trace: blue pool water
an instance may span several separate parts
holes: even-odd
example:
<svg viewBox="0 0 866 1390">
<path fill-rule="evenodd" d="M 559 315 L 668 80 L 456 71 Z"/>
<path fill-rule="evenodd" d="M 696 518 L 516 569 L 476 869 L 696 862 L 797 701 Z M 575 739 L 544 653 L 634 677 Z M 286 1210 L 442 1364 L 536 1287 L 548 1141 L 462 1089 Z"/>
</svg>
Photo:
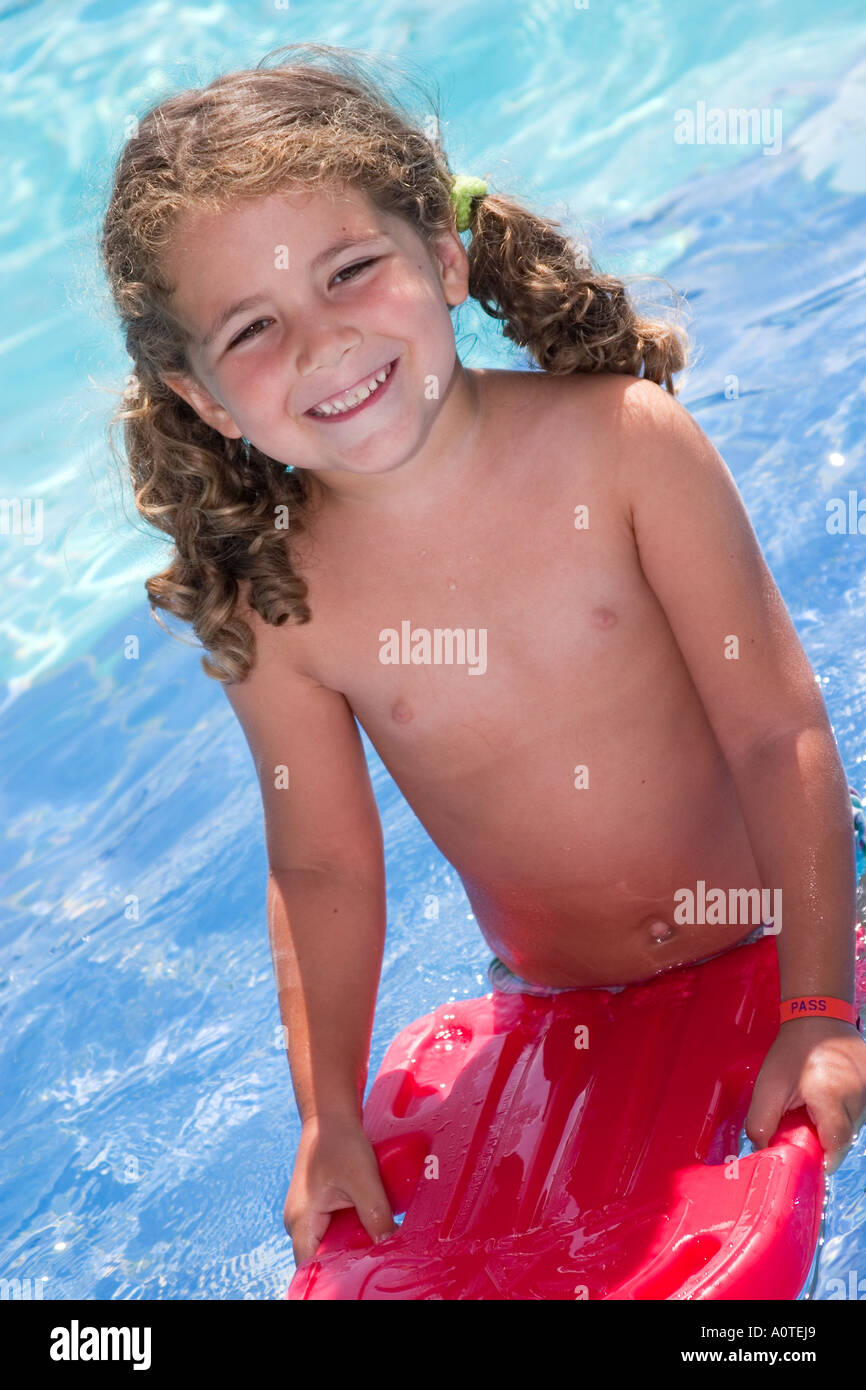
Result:
<svg viewBox="0 0 866 1390">
<path fill-rule="evenodd" d="M 0 5 L 5 195 L 1 219 L 3 497 L 41 502 L 41 530 L 0 535 L 0 803 L 3 823 L 0 958 L 2 1118 L 0 1276 L 45 1280 L 51 1298 L 274 1298 L 283 1294 L 294 1267 L 280 1217 L 299 1129 L 279 1033 L 264 910 L 266 869 L 259 794 L 245 740 L 218 685 L 201 674 L 197 649 L 169 639 L 148 615 L 142 580 L 165 564 L 166 544 L 148 537 L 108 467 L 103 425 L 126 366 L 100 281 L 93 247 L 109 174 L 128 118 L 168 91 L 256 61 L 278 43 L 307 38 L 386 52 L 419 65 L 439 83 L 451 162 L 585 230 L 605 269 L 664 273 L 690 299 L 698 356 L 680 395 L 727 459 L 825 695 L 849 779 L 862 788 L 866 758 L 866 536 L 827 533 L 827 501 L 866 491 L 863 449 L 866 27 L 859 2 L 701 5 L 675 0 L 576 5 L 544 0 L 501 6 L 443 2 L 187 3 L 70 0 Z M 386 839 L 390 916 L 369 1077 L 395 1031 L 439 1002 L 485 992 L 486 952 L 457 877 L 428 840 L 365 740 Z M 833 1179 L 814 1297 L 866 1275 L 866 1136 Z M 677 143 L 674 112 L 698 105 L 781 111 L 781 146 Z M 525 365 L 471 306 L 458 317 L 461 353 L 469 365 Z M 124 659 L 125 638 L 139 637 L 140 660 Z"/>
</svg>

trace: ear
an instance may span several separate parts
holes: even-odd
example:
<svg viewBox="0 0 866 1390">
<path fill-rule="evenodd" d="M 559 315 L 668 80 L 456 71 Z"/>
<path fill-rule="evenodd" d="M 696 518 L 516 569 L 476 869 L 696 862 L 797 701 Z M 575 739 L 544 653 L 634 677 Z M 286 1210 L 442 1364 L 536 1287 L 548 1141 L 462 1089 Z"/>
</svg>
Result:
<svg viewBox="0 0 866 1390">
<path fill-rule="evenodd" d="M 455 307 L 466 300 L 469 290 L 469 264 L 466 250 L 457 233 L 448 231 L 437 237 L 434 242 L 433 250 L 446 300 L 451 307 Z"/>
<path fill-rule="evenodd" d="M 163 382 L 186 402 L 204 422 L 227 438 L 243 438 L 243 432 L 235 423 L 230 415 L 210 394 L 202 385 L 189 376 L 181 373 L 170 373 L 162 376 Z"/>
</svg>

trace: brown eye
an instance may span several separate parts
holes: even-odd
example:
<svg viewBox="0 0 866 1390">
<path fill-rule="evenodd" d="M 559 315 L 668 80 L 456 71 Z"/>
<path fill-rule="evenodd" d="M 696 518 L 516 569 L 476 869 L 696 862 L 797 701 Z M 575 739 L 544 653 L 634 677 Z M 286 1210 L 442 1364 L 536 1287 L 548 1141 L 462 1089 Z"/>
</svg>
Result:
<svg viewBox="0 0 866 1390">
<path fill-rule="evenodd" d="M 373 264 L 377 258 L 371 258 L 351 265 L 345 268 L 336 274 L 332 283 L 340 283 L 339 277 L 343 275 L 348 275 L 353 271 L 359 271 L 368 266 Z M 357 275 L 351 275 L 351 279 L 357 278 Z"/>
<path fill-rule="evenodd" d="M 253 337 L 260 336 L 256 333 L 253 335 L 252 330 L 256 328 L 261 324 L 266 324 L 270 321 L 266 319 L 260 319 L 251 324 L 229 343 L 229 351 L 239 343 L 249 340 L 248 336 Z"/>
</svg>

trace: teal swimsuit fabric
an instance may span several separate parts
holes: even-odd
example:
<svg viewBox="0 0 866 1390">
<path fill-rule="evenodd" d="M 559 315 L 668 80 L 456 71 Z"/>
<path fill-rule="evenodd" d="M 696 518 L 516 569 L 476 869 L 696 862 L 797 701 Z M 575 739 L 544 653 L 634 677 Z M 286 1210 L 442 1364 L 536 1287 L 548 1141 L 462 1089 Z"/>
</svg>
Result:
<svg viewBox="0 0 866 1390">
<path fill-rule="evenodd" d="M 494 956 L 487 967 L 487 977 L 493 989 L 506 994 L 524 993 L 539 996 L 551 996 L 568 991 L 574 987 L 554 987 L 531 983 L 514 974 L 500 959 Z M 851 797 L 856 860 L 856 874 L 858 885 L 866 872 L 866 809 L 859 793 L 849 785 L 849 792 Z M 763 922 L 753 929 L 745 938 L 722 951 L 689 963 L 689 966 L 703 963 L 727 952 L 761 939 L 764 933 Z M 628 985 L 588 986 L 592 989 L 602 989 L 612 993 L 622 992 Z"/>
</svg>

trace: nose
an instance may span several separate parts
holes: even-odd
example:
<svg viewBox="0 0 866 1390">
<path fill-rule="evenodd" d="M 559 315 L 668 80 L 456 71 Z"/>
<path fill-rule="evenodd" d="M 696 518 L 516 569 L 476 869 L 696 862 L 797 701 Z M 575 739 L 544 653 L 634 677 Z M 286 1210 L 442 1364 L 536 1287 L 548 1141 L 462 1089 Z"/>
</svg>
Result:
<svg viewBox="0 0 866 1390">
<path fill-rule="evenodd" d="M 343 358 L 360 343 L 361 338 L 357 330 L 339 325 L 327 325 L 319 321 L 306 335 L 297 352 L 296 365 L 299 377 L 310 378 L 339 368 Z"/>
</svg>

